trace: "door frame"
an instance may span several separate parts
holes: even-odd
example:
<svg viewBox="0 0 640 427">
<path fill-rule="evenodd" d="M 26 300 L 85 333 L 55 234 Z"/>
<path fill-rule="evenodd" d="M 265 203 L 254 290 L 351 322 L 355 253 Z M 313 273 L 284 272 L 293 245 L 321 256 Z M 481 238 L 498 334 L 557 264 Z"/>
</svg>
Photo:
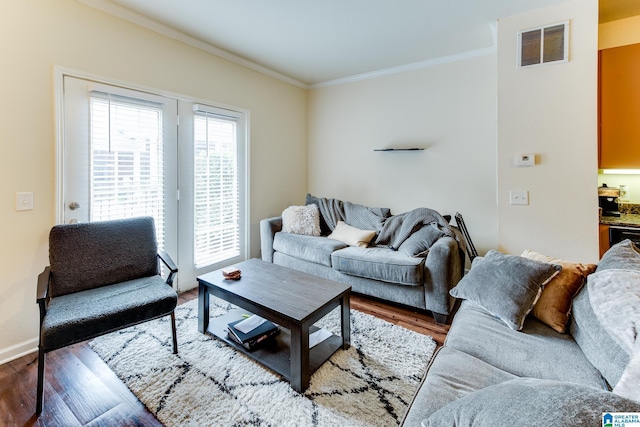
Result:
<svg viewBox="0 0 640 427">
<path fill-rule="evenodd" d="M 251 191 L 250 166 L 250 111 L 246 109 L 223 104 L 205 99 L 181 95 L 176 93 L 82 71 L 55 65 L 54 70 L 54 104 L 55 126 L 55 170 L 54 175 L 55 191 L 55 224 L 61 224 L 64 220 L 65 207 L 63 190 L 64 144 L 65 131 L 64 126 L 64 77 L 66 76 L 93 81 L 136 91 L 149 93 L 181 101 L 202 104 L 225 110 L 231 110 L 244 114 L 246 125 L 243 144 L 245 153 L 244 163 L 246 192 L 244 196 L 245 216 L 239 220 L 245 231 L 242 245 L 244 250 L 240 257 L 247 260 L 250 253 L 251 231 L 251 216 L 250 195 Z M 183 226 L 180 213 L 180 207 L 178 207 L 178 242 L 181 238 L 180 231 Z M 182 183 L 180 177 L 180 160 L 178 160 L 178 195 Z M 183 288 L 179 286 L 178 292 L 191 288 Z M 179 253 L 176 261 L 179 267 Z M 229 261 L 228 265 L 234 263 Z"/>
</svg>

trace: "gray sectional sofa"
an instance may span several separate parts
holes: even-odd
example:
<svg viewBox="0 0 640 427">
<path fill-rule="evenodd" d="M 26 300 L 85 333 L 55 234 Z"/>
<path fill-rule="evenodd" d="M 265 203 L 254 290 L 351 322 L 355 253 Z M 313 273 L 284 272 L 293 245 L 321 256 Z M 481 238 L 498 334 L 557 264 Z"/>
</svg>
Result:
<svg viewBox="0 0 640 427">
<path fill-rule="evenodd" d="M 432 312 L 436 321 L 440 323 L 446 322 L 454 301 L 449 292 L 462 277 L 464 270 L 464 249 L 453 236 L 445 235 L 438 237 L 434 243 L 424 241 L 422 235 L 431 229 L 422 228 L 422 233 L 414 232 L 395 249 L 389 245 L 373 245 L 369 247 L 356 247 L 326 237 L 331 229 L 321 217 L 323 234 L 319 236 L 283 232 L 282 216 L 264 219 L 260 222 L 261 254 L 263 260 L 311 274 L 351 285 L 353 292 Z M 352 205 L 356 214 L 352 215 L 354 223 L 362 222 L 363 216 L 370 215 L 378 232 L 384 223 L 396 218 L 388 210 Z M 307 204 L 323 204 L 334 199 L 321 199 L 308 195 Z M 421 245 L 429 248 L 416 256 L 409 256 L 420 250 Z M 409 245 L 413 246 L 412 253 L 404 250 Z M 348 210 L 343 218 L 349 220 Z"/>
<path fill-rule="evenodd" d="M 463 300 L 455 316 L 445 342 L 432 359 L 425 377 L 403 421 L 402 426 L 542 426 L 557 425 L 570 426 L 605 425 L 603 417 L 616 417 L 619 412 L 640 412 L 640 283 L 640 254 L 637 248 L 628 240 L 611 248 L 602 258 L 595 273 L 578 263 L 578 278 L 582 273 L 587 279 L 569 292 L 566 325 L 556 325 L 548 306 L 534 316 L 529 310 L 539 294 L 537 290 L 544 284 L 542 295 L 557 284 L 552 280 L 561 280 L 550 266 L 557 265 L 490 251 L 485 257 L 474 260 L 471 270 L 451 293 Z M 564 273 L 571 269 L 571 263 L 561 263 Z M 560 330 L 566 326 L 566 333 L 561 333 L 551 327 Z M 544 299 L 540 296 L 536 305 Z"/>
</svg>

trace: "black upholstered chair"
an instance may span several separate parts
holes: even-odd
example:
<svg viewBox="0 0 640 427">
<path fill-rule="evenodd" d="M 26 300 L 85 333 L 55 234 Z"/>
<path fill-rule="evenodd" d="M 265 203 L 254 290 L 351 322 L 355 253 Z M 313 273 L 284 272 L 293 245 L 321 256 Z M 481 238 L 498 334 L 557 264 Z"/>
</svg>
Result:
<svg viewBox="0 0 640 427">
<path fill-rule="evenodd" d="M 173 353 L 177 353 L 177 342 L 174 310 L 177 304 L 177 295 L 172 286 L 174 276 L 178 270 L 174 263 L 166 253 L 158 253 L 153 217 L 142 217 L 129 219 L 53 226 L 49 236 L 49 266 L 38 276 L 37 299 L 40 310 L 40 326 L 36 414 L 42 412 L 44 381 L 45 353 L 126 327 L 168 315 L 171 319 Z M 158 258 L 164 263 L 168 269 L 166 281 L 161 277 Z"/>
</svg>

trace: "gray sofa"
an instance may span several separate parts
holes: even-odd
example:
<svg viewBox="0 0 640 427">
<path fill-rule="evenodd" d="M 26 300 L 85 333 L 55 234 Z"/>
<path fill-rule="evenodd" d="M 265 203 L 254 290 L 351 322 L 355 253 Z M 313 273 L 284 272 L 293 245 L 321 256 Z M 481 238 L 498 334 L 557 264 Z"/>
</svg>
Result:
<svg viewBox="0 0 640 427">
<path fill-rule="evenodd" d="M 625 412 L 640 412 L 640 336 L 636 329 L 640 324 L 640 278 L 640 253 L 629 240 L 610 248 L 599 263 L 596 272 L 589 275 L 584 287 L 577 286 L 564 334 L 553 330 L 545 316 L 536 317 L 527 313 L 546 277 L 555 273 L 520 257 L 491 253 L 475 260 L 470 271 L 452 292 L 463 300 L 454 318 L 445 342 L 431 360 L 427 373 L 403 421 L 402 426 L 494 426 L 603 425 L 604 413 Z M 528 285 L 531 294 L 509 295 L 511 289 Z M 520 310 L 510 307 L 526 300 Z M 542 296 L 552 284 L 551 280 L 544 288 Z M 502 297 L 496 299 L 497 291 L 502 292 Z M 523 318 L 522 328 L 517 330 Z"/>
<path fill-rule="evenodd" d="M 359 247 L 349 246 L 343 242 L 327 238 L 326 225 L 322 226 L 325 234 L 320 236 L 295 234 L 282 232 L 282 216 L 264 219 L 260 222 L 261 254 L 263 260 L 290 268 L 351 285 L 353 292 L 432 312 L 436 321 L 440 323 L 446 322 L 454 301 L 449 292 L 462 277 L 464 269 L 464 250 L 455 239 L 449 236 L 439 237 L 430 247 L 425 256 L 408 256 L 404 251 L 386 247 Z M 308 204 L 318 200 L 308 195 Z M 413 242 L 421 237 L 416 233 L 412 237 Z M 407 245 L 412 242 L 407 239 Z"/>
</svg>

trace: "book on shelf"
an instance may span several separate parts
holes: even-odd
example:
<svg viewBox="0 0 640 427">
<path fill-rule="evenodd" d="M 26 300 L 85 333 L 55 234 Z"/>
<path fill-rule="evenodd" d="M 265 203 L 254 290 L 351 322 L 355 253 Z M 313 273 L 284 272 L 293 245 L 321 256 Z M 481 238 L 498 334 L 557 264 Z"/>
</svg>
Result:
<svg viewBox="0 0 640 427">
<path fill-rule="evenodd" d="M 244 347 L 248 350 L 252 350 L 268 339 L 277 335 L 280 333 L 280 328 L 270 321 L 266 321 L 254 329 L 245 334 L 234 327 L 234 326 L 244 320 L 238 320 L 228 324 L 227 328 L 227 332 L 230 339 L 236 342 Z"/>
</svg>

